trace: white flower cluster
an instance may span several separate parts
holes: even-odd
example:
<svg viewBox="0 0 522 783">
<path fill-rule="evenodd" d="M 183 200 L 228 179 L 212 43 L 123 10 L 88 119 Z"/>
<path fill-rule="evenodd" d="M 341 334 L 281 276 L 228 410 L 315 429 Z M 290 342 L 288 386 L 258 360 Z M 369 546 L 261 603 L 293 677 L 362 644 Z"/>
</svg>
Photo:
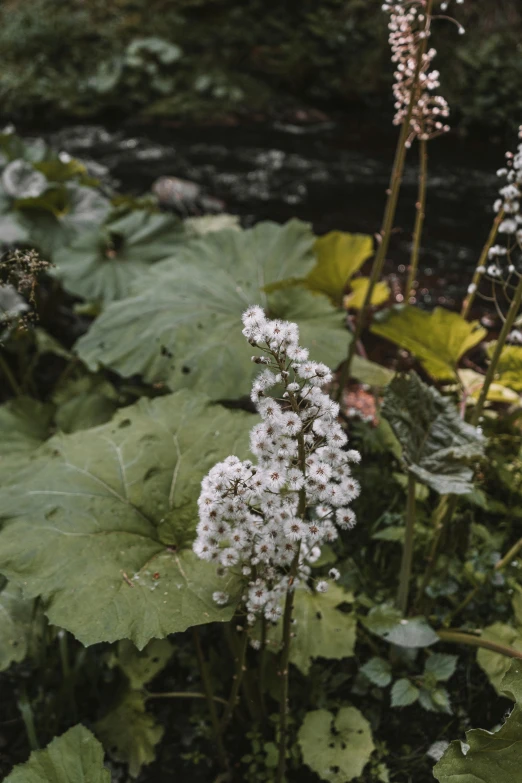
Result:
<svg viewBox="0 0 522 783">
<path fill-rule="evenodd" d="M 194 551 L 202 559 L 215 562 L 225 569 L 232 569 L 247 579 L 242 599 L 250 625 L 261 615 L 275 623 L 282 614 L 282 603 L 287 591 L 310 579 L 312 563 L 320 556 L 322 543 L 335 541 L 339 529 L 351 529 L 355 523 L 355 516 L 348 504 L 359 495 L 359 485 L 351 475 L 350 464 L 360 460 L 360 453 L 346 448 L 347 438 L 337 419 L 340 407 L 320 389 L 333 378 L 328 366 L 308 360 L 308 351 L 298 345 L 298 328 L 296 324 L 266 318 L 262 309 L 254 305 L 243 314 L 243 335 L 263 352 L 252 361 L 265 366 L 253 383 L 251 397 L 262 419 L 251 431 L 250 445 L 257 464 L 231 456 L 213 467 L 203 481 L 199 502 L 199 521 Z M 226 593 L 218 592 L 212 597 L 219 604 L 229 601 Z M 278 400 L 267 393 L 276 386 L 282 395 Z M 322 580 L 314 588 L 323 593 L 329 584 Z M 340 574 L 333 568 L 329 576 L 335 580 Z"/>
<path fill-rule="evenodd" d="M 410 147 L 415 138 L 429 140 L 449 131 L 449 125 L 444 122 L 449 115 L 449 106 L 443 96 L 432 94 L 440 85 L 438 71 L 430 69 L 437 50 L 430 48 L 421 55 L 420 50 L 422 42 L 431 35 L 431 16 L 426 16 L 425 10 L 426 0 L 397 0 L 391 3 L 386 3 L 381 7 L 390 14 L 389 29 L 389 41 L 392 51 L 392 62 L 396 64 L 395 81 L 393 89 L 396 112 L 393 123 L 400 126 L 407 117 L 412 96 L 412 90 L 416 90 L 410 123 L 410 133 L 406 143 Z M 459 25 L 459 31 L 464 31 Z"/>
<path fill-rule="evenodd" d="M 498 233 L 505 235 L 506 240 L 504 244 L 496 244 L 490 249 L 488 258 L 491 263 L 484 271 L 492 278 L 496 279 L 501 278 L 506 270 L 510 275 L 517 271 L 517 260 L 514 255 L 516 251 L 522 249 L 522 125 L 519 130 L 519 137 L 521 141 L 515 154 L 510 152 L 506 153 L 506 166 L 500 169 L 497 174 L 505 183 L 499 191 L 499 198 L 495 201 L 494 210 L 497 214 L 503 211 L 503 217 L 498 229 Z"/>
</svg>

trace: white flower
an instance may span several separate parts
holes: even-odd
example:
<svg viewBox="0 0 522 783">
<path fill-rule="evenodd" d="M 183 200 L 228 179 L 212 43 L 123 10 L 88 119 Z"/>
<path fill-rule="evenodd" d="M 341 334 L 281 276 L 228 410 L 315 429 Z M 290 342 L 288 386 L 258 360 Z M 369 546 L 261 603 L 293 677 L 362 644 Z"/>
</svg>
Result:
<svg viewBox="0 0 522 783">
<path fill-rule="evenodd" d="M 320 593 L 324 593 L 327 592 L 329 587 L 328 582 L 324 581 L 319 581 L 316 585 L 316 592 Z"/>
<path fill-rule="evenodd" d="M 329 571 L 329 577 L 335 581 L 337 581 L 340 577 L 340 572 L 335 568 L 331 568 Z"/>
<path fill-rule="evenodd" d="M 219 605 L 226 605 L 229 601 L 229 595 L 225 592 L 217 591 L 213 593 L 212 597 L 214 602 Z"/>
</svg>

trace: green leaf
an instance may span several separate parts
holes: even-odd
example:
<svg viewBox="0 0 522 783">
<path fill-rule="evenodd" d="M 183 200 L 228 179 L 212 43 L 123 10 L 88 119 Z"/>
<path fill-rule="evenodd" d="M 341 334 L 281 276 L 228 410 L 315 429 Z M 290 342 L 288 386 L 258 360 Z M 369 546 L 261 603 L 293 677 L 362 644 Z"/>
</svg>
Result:
<svg viewBox="0 0 522 783">
<path fill-rule="evenodd" d="M 520 660 L 511 661 L 510 669 L 504 680 L 506 689 L 517 698 L 517 703 L 502 727 L 494 733 L 480 729 L 474 729 L 466 732 L 466 743 L 454 741 L 434 768 L 434 776 L 441 783 L 509 783 L 522 783 L 522 668 Z"/>
<path fill-rule="evenodd" d="M 427 658 L 425 665 L 425 672 L 433 674 L 438 681 L 446 681 L 454 674 L 458 660 L 458 656 L 454 655 L 438 653 L 433 653 Z"/>
<path fill-rule="evenodd" d="M 478 326 L 478 322 L 468 322 L 458 314 L 438 307 L 430 312 L 408 305 L 399 305 L 377 314 L 372 328 L 372 332 L 393 342 L 408 350 L 419 360 L 426 371 L 438 380 L 455 380 L 458 362 L 464 354 L 486 337 L 486 330 Z"/>
<path fill-rule="evenodd" d="M 35 168 L 28 162 L 20 159 L 13 161 L 6 166 L 2 174 L 2 185 L 6 193 L 12 198 L 36 198 L 42 195 L 48 189 L 48 182 L 44 174 L 35 170 Z"/>
<path fill-rule="evenodd" d="M 149 265 L 169 256 L 183 237 L 180 221 L 173 216 L 151 213 L 146 210 L 136 210 L 98 230 L 83 233 L 56 253 L 54 260 L 56 267 L 55 273 L 69 292 L 88 300 L 105 303 L 124 298 L 130 294 L 133 282 L 148 269 Z"/>
<path fill-rule="evenodd" d="M 468 465 L 483 455 L 484 439 L 475 428 L 462 421 L 452 400 L 443 396 L 435 389 L 424 384 L 414 372 L 408 375 L 396 376 L 385 391 L 382 413 L 390 424 L 403 449 L 403 458 L 409 471 L 420 481 L 441 494 L 465 494 L 472 491 L 473 470 Z"/>
<path fill-rule="evenodd" d="M 110 203 L 108 199 L 93 188 L 82 186 L 75 183 L 67 183 L 56 190 L 49 192 L 39 199 L 32 199 L 16 202 L 16 206 L 20 211 L 32 242 L 49 258 L 61 247 L 70 242 L 80 233 L 91 230 L 105 220 L 110 210 Z"/>
<path fill-rule="evenodd" d="M 24 454 L 35 450 L 48 436 L 53 414 L 52 406 L 27 397 L 17 397 L 0 406 L 0 431 L 2 435 L 0 442 L 0 466 L 4 457 Z"/>
<path fill-rule="evenodd" d="M 74 359 L 73 354 L 68 350 L 57 340 L 42 328 L 38 327 L 34 331 L 34 335 L 37 352 L 41 355 L 48 353 L 50 353 L 65 359 L 69 361 Z"/>
<path fill-rule="evenodd" d="M 152 639 L 143 650 L 138 650 L 133 643 L 128 640 L 123 640 L 118 643 L 116 652 L 111 658 L 111 666 L 118 666 L 124 673 L 128 679 L 131 688 L 135 690 L 141 689 L 157 675 L 166 665 L 172 656 L 173 652 L 173 645 L 168 639 Z"/>
<path fill-rule="evenodd" d="M 370 725 L 360 711 L 353 707 L 342 707 L 335 717 L 330 711 L 322 709 L 308 712 L 299 730 L 298 739 L 305 764 L 318 774 L 321 780 L 333 783 L 346 783 L 357 778 L 361 775 L 375 748 Z"/>
<path fill-rule="evenodd" d="M 369 360 L 359 356 L 354 356 L 353 359 L 351 371 L 352 376 L 360 382 L 371 386 L 384 388 L 394 377 L 394 372 L 389 369 Z"/>
<path fill-rule="evenodd" d="M 487 676 L 490 682 L 500 696 L 502 694 L 502 683 L 503 679 L 510 667 L 511 659 L 506 656 L 482 648 L 477 651 L 477 662 Z M 481 636 L 483 639 L 512 647 L 522 652 L 522 635 L 520 631 L 506 624 L 497 622 L 485 628 Z"/>
<path fill-rule="evenodd" d="M 118 393 L 109 381 L 100 375 L 86 375 L 76 379 L 70 380 L 54 392 L 52 401 L 56 404 L 55 422 L 58 429 L 65 433 L 72 433 L 102 424 L 110 420 L 118 406 Z"/>
<path fill-rule="evenodd" d="M 80 357 L 92 370 L 103 364 L 126 377 L 140 373 L 147 382 L 166 382 L 171 389 L 201 387 L 214 399 L 235 398 L 249 393 L 252 379 L 260 371 L 251 361 L 252 349 L 242 334 L 241 315 L 248 305 L 257 303 L 265 307 L 271 316 L 297 321 L 301 331 L 301 343 L 311 349 L 311 357 L 334 366 L 344 358 L 348 334 L 343 326 L 342 317 L 325 298 L 297 288 L 276 291 L 267 295 L 264 291 L 265 285 L 305 273 L 313 261 L 311 250 L 313 237 L 306 225 L 297 221 L 291 221 L 282 227 L 273 223 L 261 223 L 251 230 L 213 232 L 180 247 L 172 258 L 153 265 L 146 279 L 140 279 L 140 291 L 136 296 L 110 304 L 76 345 Z"/>
<path fill-rule="evenodd" d="M 502 350 L 497 369 L 497 378 L 500 383 L 518 392 L 522 392 L 522 346 L 505 345 Z M 496 343 L 490 343 L 488 346 L 488 354 L 491 356 L 494 350 Z"/>
<path fill-rule="evenodd" d="M 293 616 L 295 623 L 292 629 L 295 633 L 290 650 L 290 659 L 305 676 L 309 673 L 313 659 L 320 657 L 335 660 L 353 657 L 356 638 L 356 619 L 354 615 L 340 611 L 336 608 L 343 603 L 353 602 L 353 596 L 332 583 L 326 593 L 317 593 L 304 589 L 296 590 Z M 271 627 L 268 633 L 268 642 L 272 650 L 278 650 L 281 643 L 282 626 L 281 621 L 276 625 Z"/>
<path fill-rule="evenodd" d="M 307 286 L 310 290 L 326 294 L 339 306 L 349 280 L 373 253 L 373 240 L 371 236 L 334 231 L 317 239 L 314 247 L 317 259 L 316 265 L 308 275 L 306 279 Z"/>
<path fill-rule="evenodd" d="M 17 765 L 3 783 L 72 783 L 110 783 L 110 772 L 103 767 L 103 750 L 101 745 L 91 732 L 81 725 L 77 725 L 52 741 L 46 749 L 33 752 L 26 763 Z"/>
<path fill-rule="evenodd" d="M 197 501 L 201 481 L 213 464 L 230 454 L 245 457 L 252 416 L 242 412 L 223 409 L 192 393 L 182 392 L 152 400 L 144 398 L 134 405 L 118 411 L 110 423 L 78 433 L 54 437 L 10 487 L 0 492 L 0 508 L 9 523 L 0 534 L 0 572 L 22 588 L 26 597 L 44 596 L 49 621 L 72 632 L 84 645 L 129 638 L 141 649 L 153 638 L 161 638 L 194 625 L 231 619 L 234 607 L 218 608 L 211 598 L 216 589 L 234 594 L 234 585 L 216 574 L 216 569 L 182 548 L 191 542 L 197 519 Z"/>
<path fill-rule="evenodd" d="M 385 687 L 391 683 L 392 679 L 390 663 L 382 658 L 377 657 L 373 657 L 359 669 L 374 685 L 381 687 Z"/>
<path fill-rule="evenodd" d="M 343 299 L 343 304 L 344 308 L 358 310 L 362 308 L 367 292 L 369 284 L 369 278 L 363 277 L 354 279 L 350 282 L 351 290 Z M 375 306 L 379 306 L 387 302 L 391 294 L 391 290 L 386 282 L 382 281 L 376 283 L 372 292 L 371 301 L 371 305 Z"/>
<path fill-rule="evenodd" d="M 448 714 L 452 714 L 450 703 L 450 699 L 448 691 L 445 688 L 441 687 L 433 689 L 421 688 L 419 695 L 419 702 L 423 709 L 432 712 L 440 712 Z"/>
<path fill-rule="evenodd" d="M 395 682 L 391 691 L 391 707 L 402 707 L 411 705 L 419 698 L 419 689 L 410 682 L 410 680 L 403 678 Z"/>
<path fill-rule="evenodd" d="M 105 717 L 96 723 L 95 731 L 110 756 L 117 761 L 128 764 L 130 777 L 136 778 L 139 774 L 142 767 L 154 761 L 156 756 L 155 748 L 162 738 L 165 729 L 156 723 L 155 718 L 146 711 L 144 696 L 138 692 L 128 692 L 117 707 L 109 712 Z"/>
<path fill-rule="evenodd" d="M 0 671 L 4 671 L 14 662 L 20 662 L 24 660 L 29 650 L 32 634 L 34 602 L 26 600 L 22 597 L 21 589 L 7 582 L 0 591 Z"/>
<path fill-rule="evenodd" d="M 439 637 L 429 625 L 424 617 L 403 618 L 399 610 L 391 606 L 384 604 L 372 608 L 367 616 L 362 621 L 366 628 L 373 633 L 383 638 L 390 643 L 403 647 L 410 648 L 427 647 L 439 641 Z"/>
</svg>

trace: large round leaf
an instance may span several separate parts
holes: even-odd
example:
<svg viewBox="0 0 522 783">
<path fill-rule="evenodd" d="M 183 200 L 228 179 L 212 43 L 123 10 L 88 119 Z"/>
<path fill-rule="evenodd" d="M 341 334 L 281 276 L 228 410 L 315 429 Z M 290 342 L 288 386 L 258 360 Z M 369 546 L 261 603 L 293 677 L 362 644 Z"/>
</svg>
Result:
<svg viewBox="0 0 522 783">
<path fill-rule="evenodd" d="M 304 275 L 313 263 L 313 236 L 306 225 L 294 220 L 282 226 L 266 221 L 247 231 L 226 231 L 211 233 L 180 248 L 173 257 L 154 266 L 146 278 L 139 278 L 139 293 L 130 298 L 111 304 L 76 345 L 79 355 L 91 369 L 104 365 L 126 376 L 141 374 L 147 382 L 166 381 L 171 389 L 200 386 L 214 399 L 233 398 L 249 393 L 252 378 L 258 371 L 250 360 L 252 349 L 242 335 L 241 313 L 251 304 L 261 304 L 271 316 L 297 321 L 301 330 L 301 343 L 310 347 L 312 357 L 336 365 L 341 361 L 346 351 L 347 333 L 343 330 L 342 319 L 325 297 L 308 292 L 302 288 L 289 288 L 268 294 L 264 289 L 268 285 Z"/>
<path fill-rule="evenodd" d="M 305 764 L 317 773 L 321 780 L 333 783 L 346 783 L 360 777 L 375 747 L 373 742 L 370 724 L 356 707 L 342 707 L 336 717 L 326 709 L 315 710 L 306 714 L 304 721 L 299 730 L 298 738 Z"/>
<path fill-rule="evenodd" d="M 55 256 L 56 273 L 67 290 L 81 297 L 106 303 L 129 296 L 132 284 L 140 274 L 147 270 L 149 264 L 156 262 L 169 256 L 183 235 L 180 221 L 169 215 L 151 213 L 145 210 L 138 210 L 99 229 L 81 234 L 69 245 L 58 251 Z"/>
<path fill-rule="evenodd" d="M 215 463 L 232 453 L 245 457 L 252 417 L 242 411 L 230 411 L 208 402 L 206 398 L 186 392 L 151 400 L 143 398 L 133 406 L 119 410 L 110 423 L 70 435 L 54 436 L 24 473 L 18 474 L 13 485 L 0 492 L 0 507 L 7 523 L 0 537 L 0 572 L 23 589 L 25 597 L 44 596 L 50 621 L 72 632 L 85 644 L 129 638 L 141 649 L 153 637 L 160 638 L 194 625 L 230 619 L 234 607 L 219 609 L 212 600 L 213 590 L 233 591 L 226 578 L 216 576 L 216 567 L 197 559 L 188 547 L 193 537 L 201 479 Z"/>
</svg>

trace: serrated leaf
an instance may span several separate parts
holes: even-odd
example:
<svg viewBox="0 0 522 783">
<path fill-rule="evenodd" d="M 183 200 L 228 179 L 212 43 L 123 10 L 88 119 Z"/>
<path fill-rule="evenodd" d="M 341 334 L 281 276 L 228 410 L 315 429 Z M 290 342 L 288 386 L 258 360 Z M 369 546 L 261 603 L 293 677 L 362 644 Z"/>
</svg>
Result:
<svg viewBox="0 0 522 783">
<path fill-rule="evenodd" d="M 83 725 L 77 725 L 52 741 L 46 749 L 33 752 L 26 763 L 17 765 L 11 773 L 5 778 L 4 783 L 72 783 L 110 783 L 110 772 L 104 768 L 102 744 Z"/>
<path fill-rule="evenodd" d="M 407 678 L 402 678 L 394 683 L 391 692 L 391 707 L 402 707 L 411 705 L 419 698 L 419 689 L 415 686 Z"/>
<path fill-rule="evenodd" d="M 391 683 L 392 679 L 390 663 L 382 658 L 377 657 L 373 657 L 359 669 L 374 685 L 381 687 L 385 687 Z"/>
<path fill-rule="evenodd" d="M 485 381 L 485 375 L 479 373 L 471 369 L 458 369 L 458 377 L 467 396 L 468 403 L 478 400 Z M 511 388 L 498 382 L 492 382 L 488 390 L 487 401 L 506 404 L 512 404 L 519 401 L 519 395 Z"/>
<path fill-rule="evenodd" d="M 502 695 L 502 683 L 503 679 L 510 667 L 511 659 L 503 655 L 484 649 L 479 649 L 477 653 L 477 662 L 487 676 L 491 684 L 495 689 L 499 695 Z M 503 623 L 497 622 L 485 628 L 480 637 L 484 639 L 512 647 L 522 653 L 522 633 L 518 630 L 509 625 Z"/>
<path fill-rule="evenodd" d="M 368 614 L 362 621 L 366 628 L 373 633 L 383 638 L 390 643 L 403 647 L 410 648 L 427 647 L 439 641 L 439 638 L 424 617 L 403 618 L 399 610 L 389 605 L 384 604 L 372 608 Z"/>
<path fill-rule="evenodd" d="M 241 315 L 248 305 L 257 303 L 266 308 L 270 316 L 297 321 L 301 331 L 301 343 L 310 349 L 312 357 L 334 366 L 344 358 L 348 335 L 343 326 L 342 317 L 325 298 L 297 287 L 265 294 L 266 285 L 304 274 L 313 262 L 312 248 L 313 236 L 306 225 L 297 221 L 291 221 L 284 226 L 264 222 L 247 231 L 224 231 L 211 233 L 181 246 L 174 256 L 153 266 L 145 280 L 141 281 L 139 294 L 108 306 L 76 346 L 79 355 L 91 370 L 104 364 L 125 377 L 140 373 L 147 382 L 165 381 L 171 389 L 202 387 L 213 399 L 234 398 L 249 393 L 252 379 L 258 371 L 251 361 L 252 349 L 242 334 Z"/>
<path fill-rule="evenodd" d="M 317 239 L 314 247 L 317 259 L 316 265 L 308 275 L 306 279 L 306 284 L 310 289 L 327 295 L 338 305 L 341 303 L 343 294 L 350 279 L 373 253 L 373 240 L 370 236 L 359 234 L 353 234 L 337 231 L 333 231 Z"/>
<path fill-rule="evenodd" d="M 438 681 L 446 681 L 454 674 L 458 660 L 458 656 L 454 655 L 438 653 L 433 653 L 427 658 L 425 665 L 425 672 L 433 674 Z"/>
<path fill-rule="evenodd" d="M 322 709 L 307 713 L 298 733 L 298 741 L 302 752 L 304 763 L 312 769 L 323 780 L 332 783 L 346 783 L 357 778 L 361 775 L 375 748 L 370 725 L 360 711 L 353 707 L 342 707 L 335 717 L 330 711 Z"/>
<path fill-rule="evenodd" d="M 438 380 L 455 380 L 458 363 L 464 354 L 484 339 L 487 333 L 476 321 L 469 322 L 456 313 L 437 307 L 431 313 L 409 305 L 399 305 L 378 314 L 370 331 L 393 342 L 408 350 L 419 360 L 426 371 Z"/>
<path fill-rule="evenodd" d="M 197 501 L 201 481 L 212 465 L 232 453 L 246 457 L 251 415 L 211 405 L 206 398 L 186 391 L 152 400 L 143 398 L 133 406 L 119 410 L 110 423 L 71 435 L 54 436 L 10 487 L 0 492 L 0 508 L 9 523 L 0 534 L 0 572 L 22 587 L 26 597 L 44 596 L 50 622 L 71 631 L 84 645 L 129 638 L 141 649 L 153 638 L 161 638 L 196 624 L 229 620 L 235 607 L 218 608 L 211 598 L 214 590 L 235 591 L 226 579 L 217 577 L 215 566 L 199 560 L 183 546 L 191 543 L 197 519 Z"/>
<path fill-rule="evenodd" d="M 131 691 L 126 694 L 120 703 L 95 725 L 96 734 L 103 744 L 108 754 L 117 761 L 128 765 L 130 777 L 137 778 L 143 766 L 149 764 L 155 760 L 156 754 L 155 747 L 161 740 L 164 733 L 164 728 L 156 723 L 155 718 L 146 711 L 144 696 L 140 693 Z"/>
<path fill-rule="evenodd" d="M 508 783 L 522 783 L 522 669 L 521 662 L 517 660 L 512 662 L 504 681 L 506 690 L 517 698 L 517 703 L 505 722 L 498 731 L 492 732 L 481 729 L 472 729 L 466 733 L 466 743 L 458 741 L 452 742 L 442 758 L 434 768 L 434 777 L 441 783 Z"/>
<path fill-rule="evenodd" d="M 296 622 L 293 629 L 295 633 L 290 650 L 290 660 L 305 676 L 309 673 L 313 660 L 320 657 L 335 660 L 352 657 L 354 653 L 357 620 L 354 615 L 343 612 L 337 609 L 340 604 L 353 601 L 353 595 L 346 592 L 337 585 L 331 584 L 326 593 L 317 593 L 302 589 L 296 591 L 293 616 Z M 282 626 L 280 621 L 277 625 L 271 627 L 268 634 L 269 649 L 277 652 L 281 643 Z"/>
<path fill-rule="evenodd" d="M 131 689 L 138 690 L 142 688 L 156 676 L 167 664 L 173 653 L 173 644 L 167 639 L 154 639 L 142 650 L 138 650 L 134 644 L 128 640 L 123 640 L 118 643 L 117 648 L 111 659 L 111 666 L 118 666 L 128 678 Z"/>
<path fill-rule="evenodd" d="M 94 231 L 83 233 L 56 253 L 54 259 L 56 276 L 60 279 L 66 290 L 78 296 L 104 304 L 129 296 L 134 282 L 154 263 L 169 256 L 183 237 L 180 221 L 171 215 L 150 213 L 146 210 L 137 210 Z"/>
<path fill-rule="evenodd" d="M 0 591 L 0 671 L 6 670 L 13 662 L 22 662 L 28 653 L 31 641 L 34 601 L 25 600 L 22 596 L 21 590 L 7 582 Z"/>
<path fill-rule="evenodd" d="M 362 308 L 369 284 L 369 278 L 361 277 L 350 281 L 351 290 L 343 299 L 343 307 L 346 309 L 353 309 L 358 310 Z M 381 281 L 376 283 L 372 292 L 371 301 L 372 306 L 379 306 L 387 302 L 391 294 L 391 290 L 386 282 Z"/>
<path fill-rule="evenodd" d="M 419 703 L 424 709 L 431 712 L 440 712 L 448 714 L 452 713 L 448 691 L 444 688 L 431 689 L 421 688 L 419 695 Z"/>
<path fill-rule="evenodd" d="M 469 465 L 481 457 L 484 450 L 484 438 L 475 428 L 462 421 L 452 400 L 443 396 L 435 389 L 424 384 L 415 373 L 395 377 L 385 390 L 382 414 L 390 424 L 402 447 L 403 459 L 409 471 L 420 481 L 441 494 L 465 494 L 472 491 L 473 470 Z"/>
<path fill-rule="evenodd" d="M 48 182 L 44 174 L 36 170 L 29 162 L 20 159 L 10 162 L 4 169 L 2 175 L 2 185 L 6 193 L 12 198 L 36 198 L 42 195 L 48 187 Z"/>
</svg>

